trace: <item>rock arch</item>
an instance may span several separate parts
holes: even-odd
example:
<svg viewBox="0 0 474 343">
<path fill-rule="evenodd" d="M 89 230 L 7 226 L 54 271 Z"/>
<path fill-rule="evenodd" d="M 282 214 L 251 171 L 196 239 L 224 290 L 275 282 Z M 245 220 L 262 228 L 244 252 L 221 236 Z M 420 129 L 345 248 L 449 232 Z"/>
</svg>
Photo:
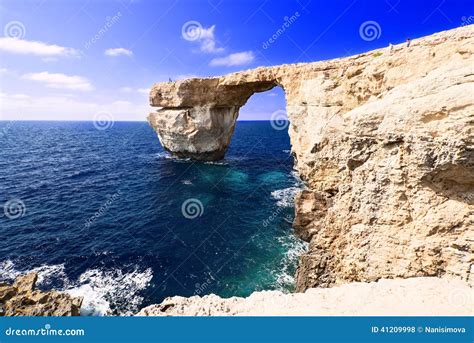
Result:
<svg viewBox="0 0 474 343">
<path fill-rule="evenodd" d="M 188 157 L 199 160 L 218 160 L 223 158 L 230 142 L 238 115 L 240 109 L 254 93 L 264 92 L 280 84 L 273 78 L 226 83 L 222 78 L 209 78 L 203 79 L 193 78 L 173 83 L 165 83 L 159 84 L 152 89 L 150 96 L 151 105 L 161 107 L 158 111 L 150 114 L 148 118 L 149 123 L 156 131 L 163 147 L 168 151 L 180 157 Z"/>
<path fill-rule="evenodd" d="M 301 256 L 296 279 L 298 292 L 316 286 L 327 286 L 352 281 L 370 281 L 386 278 L 422 276 L 454 276 L 474 283 L 474 252 L 472 246 L 472 227 L 474 208 L 474 158 L 472 150 L 472 94 L 474 54 L 474 26 L 470 25 L 412 41 L 410 47 L 402 44 L 345 58 L 319 62 L 259 68 L 214 78 L 193 79 L 153 85 L 150 95 L 151 106 L 162 107 L 147 118 L 157 132 L 164 148 L 178 156 L 207 160 L 223 158 L 233 132 L 239 109 L 253 93 L 269 90 L 277 84 L 283 88 L 286 100 L 291 148 L 299 175 L 307 184 L 307 189 L 297 196 L 295 203 L 296 215 L 293 225 L 298 236 L 310 242 L 309 251 Z"/>
</svg>

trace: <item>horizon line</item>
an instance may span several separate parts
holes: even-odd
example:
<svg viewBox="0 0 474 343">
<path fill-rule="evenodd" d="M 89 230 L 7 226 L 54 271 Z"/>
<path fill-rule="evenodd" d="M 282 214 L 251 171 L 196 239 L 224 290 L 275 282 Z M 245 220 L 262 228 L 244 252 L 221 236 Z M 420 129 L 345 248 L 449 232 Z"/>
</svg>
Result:
<svg viewBox="0 0 474 343">
<path fill-rule="evenodd" d="M 96 122 L 93 120 L 67 120 L 47 119 L 0 119 L 0 122 L 92 122 Z M 266 121 L 290 121 L 287 119 L 283 120 L 277 119 L 279 120 L 263 119 L 252 119 L 250 120 L 237 120 L 237 122 L 241 122 Z M 149 121 L 145 120 L 118 120 L 112 122 L 143 122 L 147 123 Z"/>
</svg>

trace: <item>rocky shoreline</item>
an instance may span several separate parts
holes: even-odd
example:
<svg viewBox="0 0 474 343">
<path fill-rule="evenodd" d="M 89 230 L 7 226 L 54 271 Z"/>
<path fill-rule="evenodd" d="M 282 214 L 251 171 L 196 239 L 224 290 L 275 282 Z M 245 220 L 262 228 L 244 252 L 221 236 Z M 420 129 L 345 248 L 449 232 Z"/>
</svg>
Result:
<svg viewBox="0 0 474 343">
<path fill-rule="evenodd" d="M 142 315 L 472 315 L 474 273 L 474 27 L 470 25 L 414 40 L 409 47 L 402 44 L 349 57 L 320 62 L 259 68 L 214 78 L 196 78 L 175 82 L 157 83 L 150 92 L 150 104 L 161 108 L 150 114 L 147 120 L 157 133 L 163 147 L 176 156 L 205 160 L 217 160 L 224 156 L 234 130 L 239 110 L 253 94 L 279 86 L 285 91 L 291 143 L 297 172 L 308 187 L 296 197 L 294 228 L 297 235 L 309 243 L 309 250 L 301 256 L 296 277 L 296 293 L 257 292 L 247 298 L 222 299 L 214 295 L 187 298 L 173 297 L 139 311 Z M 14 285 L 0 285 L 0 302 L 3 306 L 2 315 L 78 315 L 82 300 L 55 291 L 41 292 L 34 289 L 36 276 L 30 274 L 17 280 Z M 461 306 L 454 305 L 461 294 Z"/>
<path fill-rule="evenodd" d="M 0 283 L 0 316 L 79 316 L 83 298 L 78 297 L 72 297 L 68 294 L 55 291 L 41 291 L 36 289 L 36 284 L 38 277 L 37 273 L 32 272 L 22 276 L 18 277 L 12 285 L 5 283 Z"/>
</svg>

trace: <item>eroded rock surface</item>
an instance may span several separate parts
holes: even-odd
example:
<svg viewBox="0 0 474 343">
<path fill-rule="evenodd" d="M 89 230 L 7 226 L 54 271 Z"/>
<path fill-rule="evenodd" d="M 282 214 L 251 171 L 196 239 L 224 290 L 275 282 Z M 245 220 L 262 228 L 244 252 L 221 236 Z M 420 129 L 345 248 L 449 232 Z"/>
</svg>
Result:
<svg viewBox="0 0 474 343">
<path fill-rule="evenodd" d="M 76 316 L 80 315 L 80 309 L 82 302 L 82 298 L 78 297 L 72 297 L 67 294 L 54 291 L 44 291 L 36 290 L 35 287 L 38 275 L 35 273 L 31 273 L 17 278 L 14 284 L 10 285 L 5 283 L 0 283 L 0 316 Z"/>
<path fill-rule="evenodd" d="M 281 86 L 285 92 L 290 123 L 289 132 L 297 170 L 309 188 L 296 198 L 295 231 L 301 237 L 310 242 L 309 251 L 301 257 L 297 274 L 297 291 L 319 286 L 325 287 L 355 281 L 373 281 L 383 278 L 404 278 L 420 276 L 456 277 L 473 285 L 474 276 L 474 29 L 472 25 L 413 40 L 410 48 L 403 44 L 350 57 L 321 62 L 267 67 L 230 74 L 218 78 L 192 79 L 171 83 L 156 83 L 150 94 L 151 105 L 163 108 L 149 115 L 149 122 L 156 130 L 163 146 L 176 155 L 204 159 L 222 159 L 230 140 L 239 109 L 253 93 Z"/>
<path fill-rule="evenodd" d="M 474 301 L 472 290 L 464 281 L 433 278 L 413 278 L 411 279 L 381 280 L 371 283 L 353 283 L 337 286 L 329 289 L 319 288 L 308 289 L 305 293 L 284 294 L 277 291 L 268 291 L 256 292 L 246 298 L 235 297 L 224 299 L 212 294 L 201 297 L 195 296 L 189 298 L 179 297 L 171 297 L 164 300 L 161 304 L 148 306 L 139 312 L 138 316 L 227 316 L 231 315 L 248 316 L 288 316 L 311 315 L 326 316 L 330 315 L 349 316 L 392 316 L 397 315 L 404 316 L 463 315 L 468 316 L 474 314 Z"/>
</svg>

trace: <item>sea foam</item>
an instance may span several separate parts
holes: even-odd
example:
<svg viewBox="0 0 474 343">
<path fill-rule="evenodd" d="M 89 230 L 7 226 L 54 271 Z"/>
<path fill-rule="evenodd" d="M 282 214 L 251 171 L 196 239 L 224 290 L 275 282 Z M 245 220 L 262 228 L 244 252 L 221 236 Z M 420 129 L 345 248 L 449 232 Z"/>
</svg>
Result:
<svg viewBox="0 0 474 343">
<path fill-rule="evenodd" d="M 11 259 L 0 263 L 0 271 L 1 279 L 7 281 L 11 282 L 17 277 L 30 272 L 34 272 L 38 273 L 38 277 L 37 286 L 44 288 L 54 288 L 55 290 L 64 292 L 76 297 L 79 296 L 83 297 L 83 303 L 81 307 L 81 315 L 85 316 L 132 315 L 138 311 L 144 298 L 138 294 L 148 286 L 153 276 L 150 268 L 141 271 L 137 266 L 133 267 L 131 271 L 125 272 L 118 268 L 106 269 L 90 269 L 81 274 L 77 280 L 71 280 L 66 276 L 64 264 L 52 265 L 45 265 L 27 270 L 17 269 Z"/>
</svg>

